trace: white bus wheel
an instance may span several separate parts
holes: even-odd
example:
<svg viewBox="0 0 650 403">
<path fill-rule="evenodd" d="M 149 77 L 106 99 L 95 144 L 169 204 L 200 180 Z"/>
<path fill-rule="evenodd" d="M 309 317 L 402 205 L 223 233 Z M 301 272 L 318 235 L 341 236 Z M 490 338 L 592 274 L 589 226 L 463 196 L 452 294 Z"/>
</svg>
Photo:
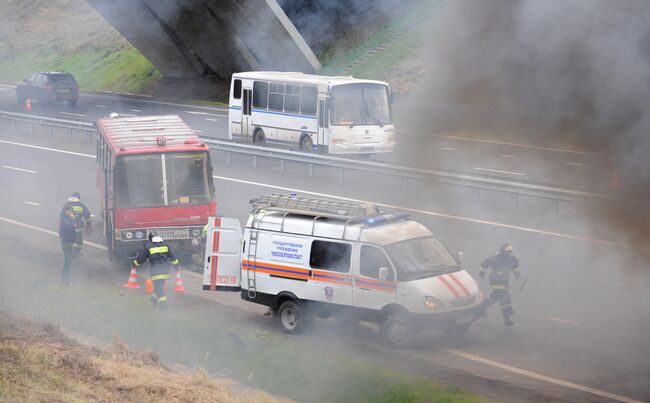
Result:
<svg viewBox="0 0 650 403">
<path fill-rule="evenodd" d="M 290 333 L 298 333 L 304 325 L 305 317 L 304 313 L 300 306 L 295 301 L 285 301 L 280 306 L 278 310 L 278 316 L 279 322 L 285 332 Z"/>
<path fill-rule="evenodd" d="M 256 145 L 262 146 L 265 145 L 265 136 L 263 130 L 259 129 L 255 131 L 253 137 L 253 143 Z"/>
<path fill-rule="evenodd" d="M 382 332 L 391 345 L 396 348 L 404 348 L 410 346 L 413 342 L 415 330 L 411 324 L 404 318 L 397 316 L 389 316 L 382 325 Z"/>
<path fill-rule="evenodd" d="M 312 139 L 308 136 L 304 136 L 301 142 L 300 147 L 301 151 L 311 153 L 309 152 L 313 152 L 313 143 Z"/>
</svg>

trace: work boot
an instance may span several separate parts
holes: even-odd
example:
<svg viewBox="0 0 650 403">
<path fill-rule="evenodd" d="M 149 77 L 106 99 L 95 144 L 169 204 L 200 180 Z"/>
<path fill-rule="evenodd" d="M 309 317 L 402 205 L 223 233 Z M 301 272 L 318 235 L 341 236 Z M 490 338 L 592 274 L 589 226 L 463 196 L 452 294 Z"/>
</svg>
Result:
<svg viewBox="0 0 650 403">
<path fill-rule="evenodd" d="M 510 318 L 506 318 L 504 322 L 505 327 L 506 326 L 510 326 L 514 325 L 514 323 Z"/>
<path fill-rule="evenodd" d="M 158 301 L 156 297 L 152 296 L 151 298 L 150 296 L 150 300 L 154 306 L 157 306 L 158 305 Z"/>
</svg>

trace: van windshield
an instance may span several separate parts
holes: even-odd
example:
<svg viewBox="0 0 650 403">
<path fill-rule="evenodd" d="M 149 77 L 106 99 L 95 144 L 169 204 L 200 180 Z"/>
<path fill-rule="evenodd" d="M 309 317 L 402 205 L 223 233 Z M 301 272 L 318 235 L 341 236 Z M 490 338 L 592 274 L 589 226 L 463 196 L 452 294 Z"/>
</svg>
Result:
<svg viewBox="0 0 650 403">
<path fill-rule="evenodd" d="M 460 269 L 456 261 L 438 239 L 432 236 L 423 237 L 410 239 L 391 244 L 385 245 L 384 248 L 389 255 L 397 270 L 399 275 L 404 275 L 411 280 L 421 278 L 429 277 L 450 272 L 457 271 Z"/>
<path fill-rule="evenodd" d="M 162 154 L 154 153 L 135 155 L 129 155 L 118 158 L 115 170 L 115 194 L 118 207 L 153 207 L 177 205 L 206 204 L 210 202 L 214 192 L 210 172 L 210 165 L 209 158 L 206 152 L 176 152 Z"/>
</svg>

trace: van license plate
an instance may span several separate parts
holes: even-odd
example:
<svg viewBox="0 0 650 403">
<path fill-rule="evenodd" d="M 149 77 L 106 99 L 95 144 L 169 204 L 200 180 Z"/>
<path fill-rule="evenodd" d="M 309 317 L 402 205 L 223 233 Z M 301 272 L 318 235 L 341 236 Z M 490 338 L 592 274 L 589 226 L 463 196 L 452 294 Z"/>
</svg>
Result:
<svg viewBox="0 0 650 403">
<path fill-rule="evenodd" d="M 362 147 L 361 146 L 360 151 L 365 152 L 369 152 L 374 151 L 374 146 L 365 146 L 367 147 Z"/>
<path fill-rule="evenodd" d="M 471 322 L 474 320 L 474 317 L 470 315 L 466 315 L 468 316 L 463 316 L 458 318 L 456 321 L 457 324 L 462 324 L 466 323 Z"/>
</svg>

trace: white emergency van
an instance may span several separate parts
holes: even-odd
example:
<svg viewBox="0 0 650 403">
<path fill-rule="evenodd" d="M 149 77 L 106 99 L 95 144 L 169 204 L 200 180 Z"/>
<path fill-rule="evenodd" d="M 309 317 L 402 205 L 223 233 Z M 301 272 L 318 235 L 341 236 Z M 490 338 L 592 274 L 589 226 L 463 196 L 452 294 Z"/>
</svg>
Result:
<svg viewBox="0 0 650 403">
<path fill-rule="evenodd" d="M 298 332 L 312 321 L 314 317 L 362 320 L 378 323 L 390 342 L 397 346 L 409 344 L 417 331 L 426 328 L 439 328 L 448 332 L 465 332 L 484 312 L 483 297 L 476 282 L 460 265 L 460 252 L 455 259 L 429 229 L 402 213 L 381 211 L 374 206 L 287 195 L 265 195 L 250 201 L 253 207 L 243 232 L 238 219 L 214 217 L 209 218 L 202 289 L 240 291 L 242 299 L 267 306 L 287 333 Z"/>
</svg>

